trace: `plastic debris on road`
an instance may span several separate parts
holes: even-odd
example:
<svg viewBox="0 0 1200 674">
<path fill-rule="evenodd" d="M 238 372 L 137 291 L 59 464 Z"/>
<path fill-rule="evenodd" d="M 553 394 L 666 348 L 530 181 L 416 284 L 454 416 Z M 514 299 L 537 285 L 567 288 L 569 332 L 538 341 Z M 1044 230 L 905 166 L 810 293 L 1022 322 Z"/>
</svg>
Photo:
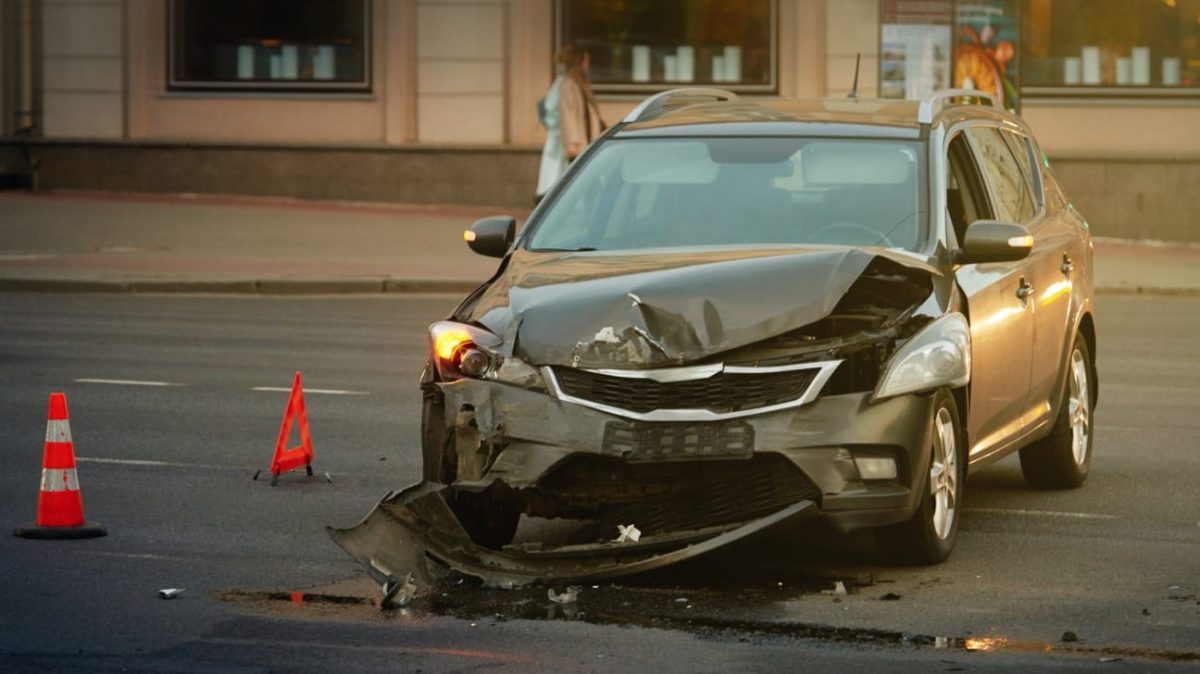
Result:
<svg viewBox="0 0 1200 674">
<path fill-rule="evenodd" d="M 382 588 L 381 609 L 403 608 L 408 605 L 416 595 L 418 588 L 414 583 L 412 574 L 407 574 L 403 580 L 391 580 L 384 584 Z"/>
<path fill-rule="evenodd" d="M 844 596 L 848 594 L 844 581 L 836 581 L 832 589 L 823 590 L 822 593 L 827 595 L 840 596 Z"/>
<path fill-rule="evenodd" d="M 634 542 L 638 542 L 641 536 L 640 530 L 635 525 L 632 524 L 628 525 L 617 525 L 619 536 L 613 541 L 617 543 Z"/>
<path fill-rule="evenodd" d="M 159 596 L 161 599 L 168 600 L 177 598 L 184 592 L 184 588 L 165 588 L 158 591 Z"/>
<path fill-rule="evenodd" d="M 564 605 L 573 603 L 576 601 L 581 588 L 577 586 L 569 586 L 560 594 L 555 592 L 553 588 L 548 588 L 548 596 L 549 600 L 557 604 Z"/>
</svg>

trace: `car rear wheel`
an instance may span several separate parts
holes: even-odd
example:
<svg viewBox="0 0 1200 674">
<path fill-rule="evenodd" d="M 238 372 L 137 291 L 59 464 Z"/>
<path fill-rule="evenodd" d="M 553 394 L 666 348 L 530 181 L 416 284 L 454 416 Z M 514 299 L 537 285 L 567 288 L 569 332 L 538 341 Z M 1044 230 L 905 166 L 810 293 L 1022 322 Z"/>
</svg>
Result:
<svg viewBox="0 0 1200 674">
<path fill-rule="evenodd" d="M 961 512 L 962 496 L 965 484 L 965 440 L 959 411 L 954 396 L 946 390 L 936 392 L 930 432 L 931 444 L 931 459 L 928 470 L 923 472 L 920 490 L 922 497 L 918 508 L 910 520 L 899 524 L 881 528 L 876 531 L 877 544 L 882 553 L 897 562 L 922 565 L 939 563 L 948 558 L 954 546 Z"/>
<path fill-rule="evenodd" d="M 1088 476 L 1092 455 L 1092 423 L 1094 396 L 1094 382 L 1091 357 L 1085 338 L 1078 334 L 1067 362 L 1066 383 L 1058 415 L 1050 434 L 1020 450 L 1021 467 L 1027 483 L 1034 487 L 1050 489 L 1066 489 L 1080 487 Z"/>
</svg>

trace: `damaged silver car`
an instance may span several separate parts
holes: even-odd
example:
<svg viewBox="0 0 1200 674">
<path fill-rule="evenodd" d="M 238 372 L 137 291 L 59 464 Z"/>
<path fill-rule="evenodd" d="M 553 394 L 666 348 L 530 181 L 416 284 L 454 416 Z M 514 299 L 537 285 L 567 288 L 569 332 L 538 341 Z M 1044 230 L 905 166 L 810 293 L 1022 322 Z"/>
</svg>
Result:
<svg viewBox="0 0 1200 674">
<path fill-rule="evenodd" d="M 873 528 L 882 552 L 910 563 L 938 563 L 950 555 L 961 520 L 966 474 L 1018 450 L 1027 480 L 1038 487 L 1076 488 L 1089 474 L 1096 386 L 1091 238 L 1086 223 L 1068 202 L 1025 123 L 974 91 L 942 91 L 925 101 L 741 100 L 726 91 L 675 90 L 648 99 L 588 149 L 531 216 L 518 237 L 512 217 L 484 218 L 465 233 L 472 250 L 502 259 L 495 275 L 430 330 L 431 357 L 422 377 L 424 483 L 388 497 L 362 525 L 333 535 L 381 579 L 396 578 L 426 556 L 498 584 L 618 575 L 670 563 L 798 519 L 821 517 L 839 530 Z M 512 542 L 522 516 L 579 521 L 578 531 L 560 543 Z"/>
</svg>

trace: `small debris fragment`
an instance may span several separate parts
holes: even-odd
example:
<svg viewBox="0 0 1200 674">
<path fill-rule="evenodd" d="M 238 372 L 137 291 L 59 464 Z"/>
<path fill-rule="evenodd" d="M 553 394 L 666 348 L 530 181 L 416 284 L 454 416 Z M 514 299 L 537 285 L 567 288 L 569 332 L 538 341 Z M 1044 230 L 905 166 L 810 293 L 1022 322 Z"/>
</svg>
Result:
<svg viewBox="0 0 1200 674">
<path fill-rule="evenodd" d="M 557 604 L 564 605 L 574 603 L 576 600 L 581 588 L 577 586 L 569 586 L 560 594 L 555 592 L 553 588 L 548 588 L 548 596 L 549 600 Z"/>
<path fill-rule="evenodd" d="M 402 608 L 408 605 L 416 595 L 418 588 L 413 582 L 413 575 L 408 573 L 403 580 L 393 579 L 385 583 L 382 587 L 382 597 L 380 605 L 382 609 Z"/>
<path fill-rule="evenodd" d="M 1101 657 L 1098 662 L 1104 663 L 1117 662 L 1123 659 L 1119 657 Z"/>
<path fill-rule="evenodd" d="M 639 529 L 634 524 L 626 525 L 618 525 L 617 526 L 620 535 L 613 541 L 617 543 L 636 542 L 640 539 L 641 533 Z"/>
<path fill-rule="evenodd" d="M 876 577 L 874 573 L 866 573 L 858 576 L 850 582 L 850 585 L 857 587 L 869 587 L 876 584 Z"/>
<path fill-rule="evenodd" d="M 160 589 L 158 593 L 161 599 L 168 600 L 177 598 L 186 590 L 183 588 L 167 588 L 163 589 Z"/>
<path fill-rule="evenodd" d="M 1151 613 L 1148 608 L 1143 608 L 1142 611 L 1142 615 L 1148 616 L 1152 614 Z"/>
<path fill-rule="evenodd" d="M 901 599 L 901 595 L 893 592 L 888 592 L 878 598 L 882 601 L 896 601 Z"/>
<path fill-rule="evenodd" d="M 1075 642 L 1079 641 L 1077 634 L 1073 631 L 1065 631 L 1062 636 L 1061 639 L 1062 642 Z"/>
<path fill-rule="evenodd" d="M 324 477 L 327 483 L 332 483 L 333 481 L 330 473 L 325 471 L 324 476 Z"/>
<path fill-rule="evenodd" d="M 684 597 L 679 597 L 679 598 L 674 599 L 675 603 L 681 604 L 685 604 L 689 602 L 688 598 Z"/>
<path fill-rule="evenodd" d="M 834 587 L 828 590 L 823 590 L 822 593 L 827 595 L 844 596 L 848 594 L 844 581 L 836 581 Z"/>
</svg>

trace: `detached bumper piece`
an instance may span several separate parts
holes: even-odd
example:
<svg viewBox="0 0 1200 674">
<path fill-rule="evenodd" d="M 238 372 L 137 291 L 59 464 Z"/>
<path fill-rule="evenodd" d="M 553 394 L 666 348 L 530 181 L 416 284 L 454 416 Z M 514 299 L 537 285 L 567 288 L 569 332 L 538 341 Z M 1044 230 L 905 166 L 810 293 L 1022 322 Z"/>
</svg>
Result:
<svg viewBox="0 0 1200 674">
<path fill-rule="evenodd" d="M 642 536 L 638 542 L 611 542 L 550 546 L 525 544 L 496 551 L 475 544 L 465 532 L 443 497 L 444 485 L 423 482 L 399 492 L 389 493 L 359 525 L 348 529 L 326 528 L 333 540 L 362 565 L 379 584 L 394 583 L 410 574 L 419 585 L 430 586 L 433 581 L 428 565 L 429 559 L 463 574 L 479 577 L 489 587 L 514 588 L 537 582 L 548 583 L 594 581 L 642 573 L 698 557 L 732 543 L 777 527 L 784 528 L 819 514 L 815 501 L 801 500 L 749 521 L 707 525 L 698 522 L 698 528 L 657 532 Z"/>
</svg>

